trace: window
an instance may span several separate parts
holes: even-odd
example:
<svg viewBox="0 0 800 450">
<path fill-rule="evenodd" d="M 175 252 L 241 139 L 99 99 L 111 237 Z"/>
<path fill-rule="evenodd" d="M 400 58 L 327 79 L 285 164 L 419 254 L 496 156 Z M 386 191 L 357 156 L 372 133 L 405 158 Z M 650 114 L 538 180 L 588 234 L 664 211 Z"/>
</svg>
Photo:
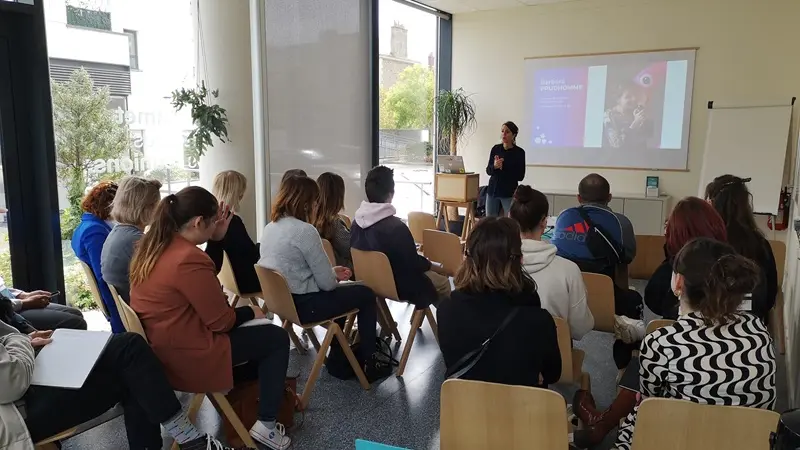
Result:
<svg viewBox="0 0 800 450">
<path fill-rule="evenodd" d="M 139 70 L 138 50 L 137 33 L 136 31 L 128 30 L 124 30 L 124 32 L 128 37 L 129 47 L 130 65 L 130 69 L 135 70 Z"/>
<path fill-rule="evenodd" d="M 114 96 L 112 95 L 108 104 L 108 109 L 115 111 L 119 109 L 123 111 L 127 111 L 127 97 L 123 96 Z"/>
</svg>

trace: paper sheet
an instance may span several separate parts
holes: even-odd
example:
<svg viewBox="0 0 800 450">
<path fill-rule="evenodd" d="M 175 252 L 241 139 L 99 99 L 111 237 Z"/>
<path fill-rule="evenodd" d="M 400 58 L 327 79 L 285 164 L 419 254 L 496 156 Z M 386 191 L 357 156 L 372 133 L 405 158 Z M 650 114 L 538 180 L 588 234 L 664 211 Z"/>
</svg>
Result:
<svg viewBox="0 0 800 450">
<path fill-rule="evenodd" d="M 33 385 L 78 389 L 82 387 L 113 334 L 106 332 L 63 329 L 54 330 L 51 343 L 43 347 L 36 357 L 32 382 Z"/>
</svg>

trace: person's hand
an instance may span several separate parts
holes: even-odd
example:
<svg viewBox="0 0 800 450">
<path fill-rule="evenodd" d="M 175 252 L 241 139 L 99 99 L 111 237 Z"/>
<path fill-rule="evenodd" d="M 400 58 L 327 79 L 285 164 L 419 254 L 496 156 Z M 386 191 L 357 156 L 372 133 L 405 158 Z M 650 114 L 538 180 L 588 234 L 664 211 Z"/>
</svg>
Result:
<svg viewBox="0 0 800 450">
<path fill-rule="evenodd" d="M 494 161 L 494 167 L 495 169 L 499 169 L 502 168 L 502 159 L 497 156 L 495 156 Z"/>
<path fill-rule="evenodd" d="M 214 231 L 211 237 L 211 240 L 216 241 L 222 240 L 225 236 L 232 218 L 233 214 L 229 206 L 222 202 L 220 202 L 217 215 L 214 222 Z"/>
<path fill-rule="evenodd" d="M 340 266 L 335 266 L 334 269 L 336 276 L 337 280 L 340 281 L 344 281 L 349 280 L 352 275 L 352 273 L 350 269 L 346 267 Z"/>
<path fill-rule="evenodd" d="M 52 338 L 51 337 L 53 332 L 50 330 L 43 331 L 35 331 L 29 334 L 31 341 L 32 347 L 36 348 L 40 348 L 52 342 Z"/>
<path fill-rule="evenodd" d="M 45 294 L 30 295 L 23 299 L 21 298 L 22 310 L 42 309 L 48 306 L 50 302 L 50 293 L 43 293 Z"/>
<path fill-rule="evenodd" d="M 254 319 L 259 319 L 264 318 L 266 317 L 262 309 L 258 306 L 254 305 L 250 305 L 250 306 L 254 313 Z"/>
<path fill-rule="evenodd" d="M 48 296 L 48 298 L 51 294 L 50 292 L 42 290 L 34 290 L 36 291 L 26 292 L 23 291 L 16 295 L 17 298 L 22 300 L 31 297 L 37 297 L 43 295 Z"/>
<path fill-rule="evenodd" d="M 634 119 L 630 127 L 633 128 L 637 128 L 642 126 L 645 120 L 645 111 L 646 110 L 637 108 L 633 113 L 634 117 Z"/>
</svg>

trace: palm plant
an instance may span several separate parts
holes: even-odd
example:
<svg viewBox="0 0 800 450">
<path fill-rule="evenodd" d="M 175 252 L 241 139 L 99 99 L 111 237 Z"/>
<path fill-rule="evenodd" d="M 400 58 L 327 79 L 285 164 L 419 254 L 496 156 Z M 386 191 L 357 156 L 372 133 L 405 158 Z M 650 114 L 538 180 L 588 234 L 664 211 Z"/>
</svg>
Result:
<svg viewBox="0 0 800 450">
<path fill-rule="evenodd" d="M 461 87 L 455 90 L 443 90 L 439 92 L 435 99 L 435 109 L 440 138 L 440 142 L 444 145 L 449 141 L 450 155 L 457 155 L 457 150 L 458 140 L 473 132 L 477 124 L 475 103 L 471 100 L 471 94 L 467 94 Z"/>
</svg>

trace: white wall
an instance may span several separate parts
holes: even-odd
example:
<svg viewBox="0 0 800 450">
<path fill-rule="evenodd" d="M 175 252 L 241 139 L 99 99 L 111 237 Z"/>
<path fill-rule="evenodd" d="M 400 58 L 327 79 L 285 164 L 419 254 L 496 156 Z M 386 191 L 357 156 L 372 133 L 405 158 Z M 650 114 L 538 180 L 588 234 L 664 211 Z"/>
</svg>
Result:
<svg viewBox="0 0 800 450">
<path fill-rule="evenodd" d="M 499 141 L 501 123 L 511 119 L 519 125 L 521 135 L 529 132 L 524 121 L 524 58 L 561 55 L 690 47 L 698 47 L 693 98 L 688 172 L 648 171 L 596 169 L 611 181 L 612 190 L 621 193 L 643 193 L 646 174 L 660 176 L 661 190 L 675 198 L 697 194 L 703 154 L 707 117 L 706 102 L 713 99 L 717 104 L 744 105 L 786 103 L 800 92 L 800 54 L 797 42 L 797 19 L 800 15 L 800 0 L 581 0 L 572 2 L 455 15 L 453 22 L 453 86 L 474 94 L 478 117 L 478 129 L 460 149 L 469 170 L 484 172 L 490 147 Z M 525 181 L 539 189 L 576 189 L 581 178 L 594 169 L 582 168 L 540 168 L 529 166 Z M 788 180 L 794 167 L 789 163 L 786 171 Z"/>
</svg>

